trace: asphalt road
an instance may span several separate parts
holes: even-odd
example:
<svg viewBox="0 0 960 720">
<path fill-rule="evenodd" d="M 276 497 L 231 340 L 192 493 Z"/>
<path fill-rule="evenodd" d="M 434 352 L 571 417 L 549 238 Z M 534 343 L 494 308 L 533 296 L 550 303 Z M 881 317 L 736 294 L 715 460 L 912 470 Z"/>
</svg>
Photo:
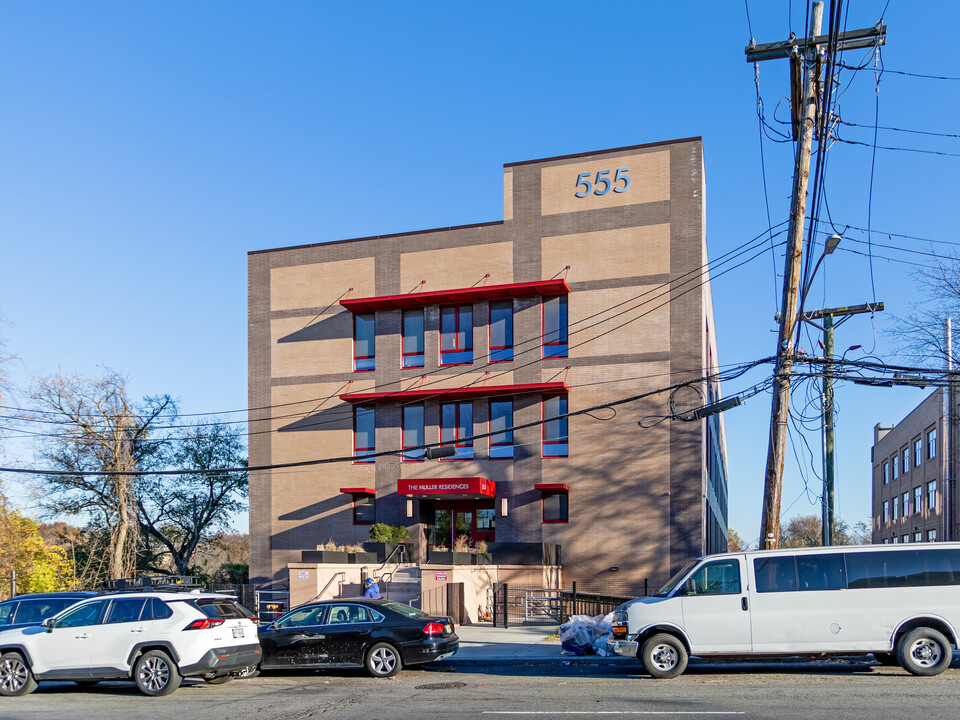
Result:
<svg viewBox="0 0 960 720">
<path fill-rule="evenodd" d="M 24 719 L 128 720 L 132 718 L 186 720 L 199 717 L 208 720 L 294 720 L 320 717 L 377 719 L 475 718 L 588 717 L 711 717 L 797 719 L 953 717 L 960 702 L 960 669 L 954 668 L 935 678 L 915 678 L 896 668 L 881 667 L 870 663 L 825 662 L 787 664 L 757 663 L 701 665 L 672 680 L 654 680 L 631 666 L 602 667 L 521 665 L 499 668 L 468 667 L 406 670 L 395 679 L 375 680 L 359 672 L 303 672 L 276 674 L 214 687 L 191 679 L 170 697 L 150 698 L 140 695 L 131 684 L 109 683 L 86 689 L 67 683 L 46 683 L 29 697 L 0 699 L 0 718 Z"/>
</svg>

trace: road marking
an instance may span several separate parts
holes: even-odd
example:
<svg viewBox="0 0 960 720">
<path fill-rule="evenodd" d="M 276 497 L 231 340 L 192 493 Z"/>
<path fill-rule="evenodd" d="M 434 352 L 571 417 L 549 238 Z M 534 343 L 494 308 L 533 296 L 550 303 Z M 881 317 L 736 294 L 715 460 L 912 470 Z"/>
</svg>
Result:
<svg viewBox="0 0 960 720">
<path fill-rule="evenodd" d="M 515 715 L 685 715 L 744 715 L 746 711 L 630 711 L 625 711 L 482 711 L 482 714 Z"/>
</svg>

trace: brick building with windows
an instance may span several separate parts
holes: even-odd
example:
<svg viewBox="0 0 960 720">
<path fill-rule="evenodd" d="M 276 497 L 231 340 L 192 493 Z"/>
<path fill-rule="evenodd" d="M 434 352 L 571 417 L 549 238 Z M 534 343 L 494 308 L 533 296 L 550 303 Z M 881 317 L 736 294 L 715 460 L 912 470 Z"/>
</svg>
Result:
<svg viewBox="0 0 960 720">
<path fill-rule="evenodd" d="M 928 542 L 957 539 L 959 530 L 954 511 L 952 536 L 948 538 L 943 504 L 951 495 L 946 485 L 952 473 L 947 472 L 948 453 L 944 452 L 944 392 L 937 389 L 899 423 L 891 427 L 875 426 L 871 456 L 873 468 L 872 499 L 872 543 Z M 952 504 L 956 508 L 955 496 Z"/>
<path fill-rule="evenodd" d="M 726 550 L 727 486 L 723 416 L 688 423 L 664 418 L 675 408 L 681 413 L 720 398 L 717 382 L 702 380 L 718 367 L 705 238 L 702 140 L 696 138 L 504 165 L 504 220 L 490 223 L 250 252 L 249 257 L 249 359 L 250 465 L 258 466 L 347 457 L 353 460 L 252 472 L 250 479 L 251 578 L 262 584 L 283 580 L 286 566 L 331 537 L 337 544 L 362 542 L 374 521 L 406 526 L 424 556 L 464 535 L 472 542 L 551 542 L 562 546 L 563 583 L 637 593 L 660 582 L 699 554 Z M 564 418 L 565 414 L 645 393 L 639 400 L 591 413 Z M 453 457 L 425 461 L 423 444 L 454 446 Z M 672 393 L 652 391 L 686 381 L 692 384 Z"/>
</svg>

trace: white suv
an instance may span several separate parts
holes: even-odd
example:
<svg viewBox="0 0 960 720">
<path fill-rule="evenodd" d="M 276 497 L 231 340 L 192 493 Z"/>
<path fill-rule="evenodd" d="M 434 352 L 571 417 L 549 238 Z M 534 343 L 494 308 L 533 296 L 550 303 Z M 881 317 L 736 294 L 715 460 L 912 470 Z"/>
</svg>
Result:
<svg viewBox="0 0 960 720">
<path fill-rule="evenodd" d="M 136 592 L 100 596 L 79 602 L 36 626 L 0 631 L 0 695 L 15 696 L 32 692 L 40 680 L 71 680 L 83 685 L 93 685 L 103 680 L 134 680 L 143 693 L 152 696 L 167 695 L 177 689 L 183 676 L 199 676 L 210 683 L 220 683 L 245 674 L 247 668 L 253 668 L 261 661 L 256 619 L 230 596 L 196 592 Z"/>
</svg>

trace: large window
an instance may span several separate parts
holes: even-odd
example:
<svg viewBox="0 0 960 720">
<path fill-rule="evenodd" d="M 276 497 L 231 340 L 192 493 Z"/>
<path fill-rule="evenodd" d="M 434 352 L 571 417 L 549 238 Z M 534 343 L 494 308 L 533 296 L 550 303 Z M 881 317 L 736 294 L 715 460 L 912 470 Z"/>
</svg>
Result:
<svg viewBox="0 0 960 720">
<path fill-rule="evenodd" d="M 489 431 L 498 433 L 490 436 L 489 457 L 495 459 L 514 458 L 514 444 L 512 427 L 513 423 L 513 400 L 491 400 L 490 405 Z"/>
<path fill-rule="evenodd" d="M 893 479 L 897 479 L 899 476 L 899 459 L 898 455 L 894 455 L 892 459 L 892 475 Z"/>
<path fill-rule="evenodd" d="M 543 304 L 543 330 L 544 342 L 543 357 L 568 357 L 568 308 L 566 295 L 557 297 L 544 299 Z"/>
<path fill-rule="evenodd" d="M 356 525 L 371 525 L 375 523 L 375 497 L 370 495 L 360 495 L 358 494 L 353 496 L 353 523 Z"/>
<path fill-rule="evenodd" d="M 424 448 L 408 450 L 410 448 L 416 448 L 424 444 L 424 407 L 420 405 L 403 406 L 402 444 L 404 449 L 403 461 L 422 461 L 424 456 Z"/>
<path fill-rule="evenodd" d="M 914 514 L 920 514 L 922 511 L 922 488 L 919 486 L 913 489 L 914 496 L 913 505 L 913 510 Z"/>
<path fill-rule="evenodd" d="M 884 501 L 882 509 L 882 522 L 885 523 L 889 522 L 889 501 Z"/>
<path fill-rule="evenodd" d="M 914 467 L 918 467 L 921 465 L 923 457 L 922 456 L 922 442 L 921 438 L 916 438 L 913 443 L 914 463 Z"/>
<path fill-rule="evenodd" d="M 567 457 L 569 453 L 568 440 L 568 418 L 559 416 L 567 414 L 567 396 L 547 397 L 543 402 L 543 417 L 546 421 L 543 425 L 543 457 Z"/>
<path fill-rule="evenodd" d="M 424 367 L 424 312 L 423 308 L 404 310 L 402 317 L 402 368 Z"/>
<path fill-rule="evenodd" d="M 440 313 L 440 364 L 468 364 L 473 362 L 472 305 L 463 305 L 452 307 L 442 307 Z"/>
<path fill-rule="evenodd" d="M 564 523 L 568 522 L 568 492 L 565 490 L 542 491 L 542 522 L 546 524 L 555 523 Z"/>
<path fill-rule="evenodd" d="M 453 444 L 456 449 L 456 455 L 449 459 L 458 460 L 473 459 L 473 440 L 463 440 L 473 435 L 473 405 L 469 402 L 463 403 L 445 403 L 440 405 L 440 441 L 444 444 Z"/>
<path fill-rule="evenodd" d="M 354 406 L 354 462 L 373 463 L 376 459 L 368 455 L 375 452 L 375 408 Z"/>
<path fill-rule="evenodd" d="M 936 457 L 936 440 L 937 432 L 935 427 L 927 432 L 926 436 L 927 448 L 927 460 L 932 459 Z"/>
<path fill-rule="evenodd" d="M 837 590 L 846 588 L 846 572 L 843 554 L 804 555 L 755 559 L 754 563 L 757 591 L 761 593 L 775 592 Z"/>
<path fill-rule="evenodd" d="M 490 362 L 504 362 L 513 360 L 513 300 L 491 302 L 489 308 L 489 322 Z"/>
<path fill-rule="evenodd" d="M 892 519 L 895 521 L 899 519 L 899 497 L 894 497 L 892 500 Z"/>
<path fill-rule="evenodd" d="M 354 319 L 354 371 L 375 371 L 375 314 L 355 314 Z"/>
<path fill-rule="evenodd" d="M 935 479 L 934 481 L 928 482 L 926 487 L 927 491 L 927 506 L 930 511 L 934 510 L 937 505 L 936 501 L 937 493 L 937 483 Z"/>
<path fill-rule="evenodd" d="M 890 475 L 889 470 L 890 472 L 889 462 L 884 462 L 882 466 L 882 479 L 883 485 L 887 485 L 889 483 Z"/>
<path fill-rule="evenodd" d="M 902 514 L 905 519 L 910 513 L 910 495 L 909 491 L 902 494 Z"/>
<path fill-rule="evenodd" d="M 902 460 L 901 473 L 906 474 L 910 469 L 910 451 L 909 447 L 907 447 L 902 449 Z"/>
<path fill-rule="evenodd" d="M 848 587 L 852 589 L 866 588 L 955 585 L 960 583 L 960 551 L 955 550 L 925 549 L 921 550 L 845 553 Z M 909 536 L 904 535 L 900 542 L 909 542 Z"/>
</svg>

